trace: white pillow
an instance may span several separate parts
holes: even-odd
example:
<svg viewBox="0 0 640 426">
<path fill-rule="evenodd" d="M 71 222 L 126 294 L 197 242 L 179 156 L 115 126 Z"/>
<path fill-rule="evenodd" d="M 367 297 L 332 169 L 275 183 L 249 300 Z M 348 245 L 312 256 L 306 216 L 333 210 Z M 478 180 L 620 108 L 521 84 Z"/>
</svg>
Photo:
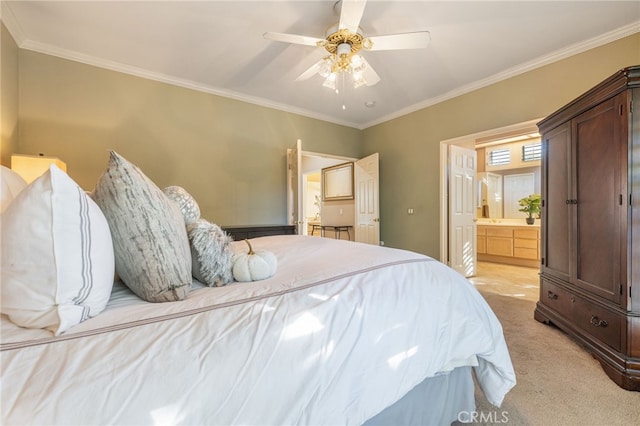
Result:
<svg viewBox="0 0 640 426">
<path fill-rule="evenodd" d="M 58 335 L 73 326 L 101 312 L 109 301 L 114 279 L 114 257 L 112 241 L 108 225 L 104 216 L 98 207 L 68 175 L 52 164 L 49 170 L 21 191 L 0 217 L 2 234 L 1 245 L 1 297 L 1 311 L 13 322 L 22 327 L 47 329 Z"/>
<path fill-rule="evenodd" d="M 0 212 L 4 211 L 11 201 L 16 197 L 19 192 L 27 186 L 26 182 L 22 177 L 12 170 L 4 166 L 1 166 L 0 179 Z"/>
<path fill-rule="evenodd" d="M 185 298 L 191 287 L 191 254 L 184 219 L 177 205 L 172 201 L 136 166 L 112 150 L 110 154 L 109 166 L 99 179 L 91 195 L 103 212 L 110 227 L 113 241 L 117 273 L 122 281 L 139 297 L 150 302 L 161 302 L 176 301 Z"/>
</svg>

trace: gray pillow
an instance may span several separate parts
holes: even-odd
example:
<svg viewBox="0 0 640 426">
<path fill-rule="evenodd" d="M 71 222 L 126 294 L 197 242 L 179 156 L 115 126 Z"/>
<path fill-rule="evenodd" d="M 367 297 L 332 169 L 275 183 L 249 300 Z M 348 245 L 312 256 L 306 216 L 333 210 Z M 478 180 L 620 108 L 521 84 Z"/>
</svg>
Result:
<svg viewBox="0 0 640 426">
<path fill-rule="evenodd" d="M 199 206 L 194 198 L 183 188 L 179 186 L 169 186 L 162 190 L 166 196 L 177 204 L 184 218 L 185 225 L 188 225 L 200 218 L 200 211 Z"/>
<path fill-rule="evenodd" d="M 228 235 L 217 225 L 209 222 L 203 219 L 199 219 L 191 223 L 187 228 L 188 236 L 191 244 L 192 264 L 192 275 L 205 285 L 212 286 L 222 286 L 233 281 L 232 269 L 233 251 L 230 245 L 232 238 Z"/>
<path fill-rule="evenodd" d="M 108 168 L 99 179 L 91 196 L 102 210 L 110 227 L 114 248 L 116 272 L 124 283 L 139 297 L 150 302 L 161 302 L 181 300 L 187 295 L 191 285 L 191 254 L 183 217 L 176 204 L 169 199 L 141 170 L 112 150 Z"/>
</svg>

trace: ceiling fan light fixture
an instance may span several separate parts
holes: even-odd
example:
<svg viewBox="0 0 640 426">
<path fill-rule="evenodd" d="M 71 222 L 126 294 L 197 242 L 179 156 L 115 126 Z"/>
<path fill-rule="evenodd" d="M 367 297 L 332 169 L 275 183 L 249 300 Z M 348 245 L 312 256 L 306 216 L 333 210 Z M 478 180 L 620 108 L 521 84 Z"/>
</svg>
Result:
<svg viewBox="0 0 640 426">
<path fill-rule="evenodd" d="M 367 85 L 367 84 L 366 80 L 361 76 L 363 75 L 357 75 L 359 76 L 354 75 L 353 77 L 354 83 L 354 88 L 357 88 L 362 86 Z"/>
<path fill-rule="evenodd" d="M 339 22 L 327 28 L 325 39 L 294 34 L 276 33 L 268 32 L 263 35 L 267 39 L 309 46 L 322 47 L 329 55 L 315 63 L 299 76 L 296 81 L 306 80 L 318 73 L 324 80 L 323 85 L 336 91 L 336 81 L 339 74 L 342 78 L 341 85 L 345 88 L 345 74 L 350 74 L 355 88 L 365 85 L 374 86 L 380 81 L 380 77 L 364 57 L 358 53 L 362 50 L 373 50 L 377 51 L 426 48 L 431 38 L 429 31 L 423 31 L 366 37 L 360 25 L 361 20 L 367 0 L 337 0 L 334 6 L 334 12 L 340 4 L 340 15 Z"/>
<path fill-rule="evenodd" d="M 333 90 L 336 90 L 336 83 L 335 85 L 337 74 L 332 72 L 325 79 L 323 86 L 329 88 Z"/>
<path fill-rule="evenodd" d="M 350 44 L 345 42 L 346 43 L 340 43 L 337 47 L 336 53 L 339 57 L 343 57 L 350 56 L 352 52 L 352 49 Z"/>
<path fill-rule="evenodd" d="M 366 67 L 366 63 L 362 57 L 361 55 L 353 55 L 352 59 L 350 64 L 352 72 L 355 74 L 357 73 L 362 74 Z"/>
<path fill-rule="evenodd" d="M 321 77 L 326 78 L 332 73 L 333 63 L 334 62 L 331 57 L 332 56 L 328 56 L 323 59 L 319 67 L 318 72 L 318 73 Z"/>
</svg>

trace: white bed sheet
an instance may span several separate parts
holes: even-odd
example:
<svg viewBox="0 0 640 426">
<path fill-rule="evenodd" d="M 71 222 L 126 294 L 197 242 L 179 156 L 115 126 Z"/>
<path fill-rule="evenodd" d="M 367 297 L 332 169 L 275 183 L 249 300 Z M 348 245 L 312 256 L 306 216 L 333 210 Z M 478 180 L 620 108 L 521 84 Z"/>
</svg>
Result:
<svg viewBox="0 0 640 426">
<path fill-rule="evenodd" d="M 21 329 L 2 317 L 2 385 L 2 424 L 229 424 L 273 425 L 296 424 L 361 424 L 394 403 L 424 379 L 460 366 L 471 365 L 488 400 L 499 407 L 506 393 L 515 385 L 515 376 L 499 321 L 469 281 L 435 260 L 412 252 L 317 237 L 277 236 L 252 239 L 253 248 L 273 251 L 278 259 L 278 271 L 271 279 L 250 283 L 235 283 L 221 288 L 207 288 L 197 283 L 185 301 L 157 304 L 142 301 L 122 285 L 117 285 L 106 311 L 55 338 L 46 331 Z M 234 242 L 234 250 L 245 250 L 244 242 Z"/>
</svg>

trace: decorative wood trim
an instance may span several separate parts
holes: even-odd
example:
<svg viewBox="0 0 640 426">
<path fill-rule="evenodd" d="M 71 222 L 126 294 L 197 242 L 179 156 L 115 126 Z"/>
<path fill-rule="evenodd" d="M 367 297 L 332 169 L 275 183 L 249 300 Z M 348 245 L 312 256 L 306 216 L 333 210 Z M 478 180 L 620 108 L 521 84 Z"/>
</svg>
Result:
<svg viewBox="0 0 640 426">
<path fill-rule="evenodd" d="M 249 225 L 245 226 L 239 225 L 237 226 L 224 226 L 220 227 L 228 234 L 231 235 L 234 240 L 237 241 L 265 236 L 280 235 L 295 235 L 295 225 Z"/>
</svg>

